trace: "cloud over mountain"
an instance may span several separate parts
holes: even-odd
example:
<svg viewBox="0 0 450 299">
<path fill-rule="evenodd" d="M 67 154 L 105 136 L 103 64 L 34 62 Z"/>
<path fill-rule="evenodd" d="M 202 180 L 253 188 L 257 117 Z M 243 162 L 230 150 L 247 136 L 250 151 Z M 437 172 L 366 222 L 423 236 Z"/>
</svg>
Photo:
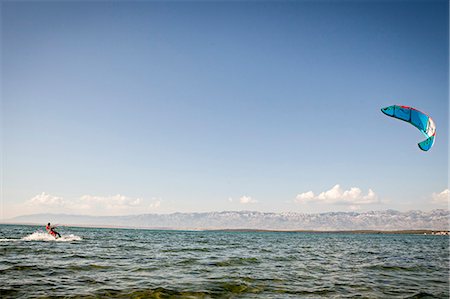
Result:
<svg viewBox="0 0 450 299">
<path fill-rule="evenodd" d="M 237 202 L 241 204 L 253 204 L 258 203 L 258 201 L 250 196 L 243 195 L 245 196 L 241 196 L 237 201 L 230 197 L 228 200 L 230 202 Z"/>
<path fill-rule="evenodd" d="M 26 205 L 37 206 L 62 206 L 66 203 L 62 197 L 54 196 L 44 192 L 41 193 L 33 197 L 26 202 Z"/>
<path fill-rule="evenodd" d="M 151 212 L 157 209 L 161 206 L 161 198 L 153 198 L 150 200 L 146 200 L 142 198 L 134 198 L 120 194 L 104 196 L 91 195 L 87 194 L 77 198 L 68 199 L 43 192 L 26 201 L 23 207 L 23 212 L 28 211 L 26 210 L 37 212 L 55 212 L 62 213 L 66 211 L 70 211 L 74 213 L 100 215 L 117 215 L 127 213 Z"/>
<path fill-rule="evenodd" d="M 448 189 L 446 189 L 439 193 L 433 193 L 432 196 L 432 202 L 436 204 L 441 204 L 448 205 L 450 202 L 450 190 Z"/>
<path fill-rule="evenodd" d="M 367 194 L 363 194 L 362 190 L 357 187 L 352 187 L 347 190 L 343 190 L 338 183 L 329 190 L 322 192 L 317 195 L 312 191 L 301 193 L 297 195 L 295 201 L 298 203 L 302 204 L 318 202 L 321 203 L 343 205 L 361 205 L 378 203 L 380 202 L 377 195 L 372 189 L 369 189 Z"/>
</svg>

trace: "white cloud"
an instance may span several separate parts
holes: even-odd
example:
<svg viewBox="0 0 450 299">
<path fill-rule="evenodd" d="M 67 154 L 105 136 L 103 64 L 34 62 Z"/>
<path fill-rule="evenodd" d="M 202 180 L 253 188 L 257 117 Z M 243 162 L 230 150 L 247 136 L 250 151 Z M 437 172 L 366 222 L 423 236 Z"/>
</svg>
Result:
<svg viewBox="0 0 450 299">
<path fill-rule="evenodd" d="M 432 196 L 432 202 L 436 204 L 449 204 L 450 202 L 450 190 L 448 189 L 446 189 L 439 193 L 433 193 Z"/>
<path fill-rule="evenodd" d="M 161 205 L 161 199 L 153 199 L 153 202 L 150 203 L 149 208 L 152 209 L 156 209 L 160 207 Z"/>
<path fill-rule="evenodd" d="M 84 195 L 79 200 L 75 201 L 72 207 L 73 209 L 100 215 L 120 215 L 151 212 L 161 207 L 161 198 L 152 198 L 151 202 L 140 198 L 133 198 L 119 194 L 116 195 L 104 196 Z"/>
<path fill-rule="evenodd" d="M 372 189 L 369 189 L 367 194 L 365 196 L 361 189 L 357 187 L 352 187 L 348 190 L 343 190 L 339 184 L 337 184 L 329 190 L 322 192 L 316 196 L 313 191 L 310 191 L 298 194 L 295 201 L 298 203 L 303 203 L 316 202 L 330 204 L 346 204 L 350 205 L 353 210 L 359 208 L 359 205 L 367 204 L 380 203 L 378 197 Z"/>
<path fill-rule="evenodd" d="M 101 215 L 121 215 L 151 212 L 161 206 L 161 198 L 152 198 L 151 202 L 140 198 L 133 198 L 119 194 L 107 196 L 85 195 L 78 198 L 70 199 L 66 199 L 48 194 L 48 193 L 43 192 L 26 201 L 23 207 L 24 212 L 39 213 L 52 212 L 78 214 Z"/>
<path fill-rule="evenodd" d="M 228 198 L 228 202 L 233 203 L 233 202 L 237 202 L 241 204 L 254 204 L 258 202 L 258 201 L 249 196 L 244 196 L 246 195 L 242 196 L 237 200 L 236 200 L 231 197 Z"/>
<path fill-rule="evenodd" d="M 309 192 L 302 193 L 297 195 L 296 198 L 297 202 L 305 202 L 313 200 L 314 198 L 315 197 L 313 192 L 311 191 L 307 191 Z"/>
<path fill-rule="evenodd" d="M 26 202 L 27 205 L 36 206 L 63 206 L 65 203 L 62 197 L 53 196 L 47 193 L 43 192 L 42 193 L 35 196 Z"/>
<path fill-rule="evenodd" d="M 111 196 L 99 196 L 85 195 L 80 198 L 81 203 L 94 206 L 95 205 L 101 205 L 107 208 L 112 209 L 134 207 L 141 205 L 143 201 L 140 197 L 135 199 L 118 194 Z"/>
<path fill-rule="evenodd" d="M 256 200 L 249 196 L 242 196 L 241 198 L 240 196 L 239 202 L 242 204 L 252 204 L 257 203 L 257 200 Z"/>
</svg>

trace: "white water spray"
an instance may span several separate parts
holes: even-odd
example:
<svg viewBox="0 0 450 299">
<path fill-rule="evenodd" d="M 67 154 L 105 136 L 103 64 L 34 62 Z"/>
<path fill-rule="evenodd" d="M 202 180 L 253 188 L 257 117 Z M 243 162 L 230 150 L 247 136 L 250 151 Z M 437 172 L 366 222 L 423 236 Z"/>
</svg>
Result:
<svg viewBox="0 0 450 299">
<path fill-rule="evenodd" d="M 38 231 L 31 234 L 20 239 L 20 240 L 27 241 L 51 241 L 62 242 L 79 241 L 83 239 L 79 236 L 77 236 L 72 234 L 68 235 L 64 235 L 60 238 L 55 239 L 54 237 L 49 234 L 45 232 Z"/>
</svg>

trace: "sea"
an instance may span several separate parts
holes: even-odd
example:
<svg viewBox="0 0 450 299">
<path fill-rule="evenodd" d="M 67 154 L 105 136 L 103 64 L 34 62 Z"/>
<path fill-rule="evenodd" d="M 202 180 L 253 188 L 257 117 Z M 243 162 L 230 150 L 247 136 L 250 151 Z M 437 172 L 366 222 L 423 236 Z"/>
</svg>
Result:
<svg viewBox="0 0 450 299">
<path fill-rule="evenodd" d="M 283 232 L 191 231 L 63 227 L 56 228 L 63 237 L 57 240 L 46 233 L 44 226 L 0 225 L 0 298 L 7 298 L 449 298 L 449 236 L 428 235 Z"/>
</svg>

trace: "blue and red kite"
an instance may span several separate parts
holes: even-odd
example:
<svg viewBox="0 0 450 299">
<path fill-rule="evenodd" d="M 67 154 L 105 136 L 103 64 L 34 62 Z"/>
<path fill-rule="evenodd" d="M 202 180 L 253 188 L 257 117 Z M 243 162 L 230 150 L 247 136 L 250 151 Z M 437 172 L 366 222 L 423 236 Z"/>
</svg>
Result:
<svg viewBox="0 0 450 299">
<path fill-rule="evenodd" d="M 418 128 L 427 139 L 417 144 L 422 151 L 428 151 L 432 147 L 434 143 L 436 132 L 436 127 L 434 122 L 429 116 L 422 112 L 414 108 L 407 106 L 392 105 L 381 109 L 382 112 L 387 115 L 407 122 Z"/>
</svg>

